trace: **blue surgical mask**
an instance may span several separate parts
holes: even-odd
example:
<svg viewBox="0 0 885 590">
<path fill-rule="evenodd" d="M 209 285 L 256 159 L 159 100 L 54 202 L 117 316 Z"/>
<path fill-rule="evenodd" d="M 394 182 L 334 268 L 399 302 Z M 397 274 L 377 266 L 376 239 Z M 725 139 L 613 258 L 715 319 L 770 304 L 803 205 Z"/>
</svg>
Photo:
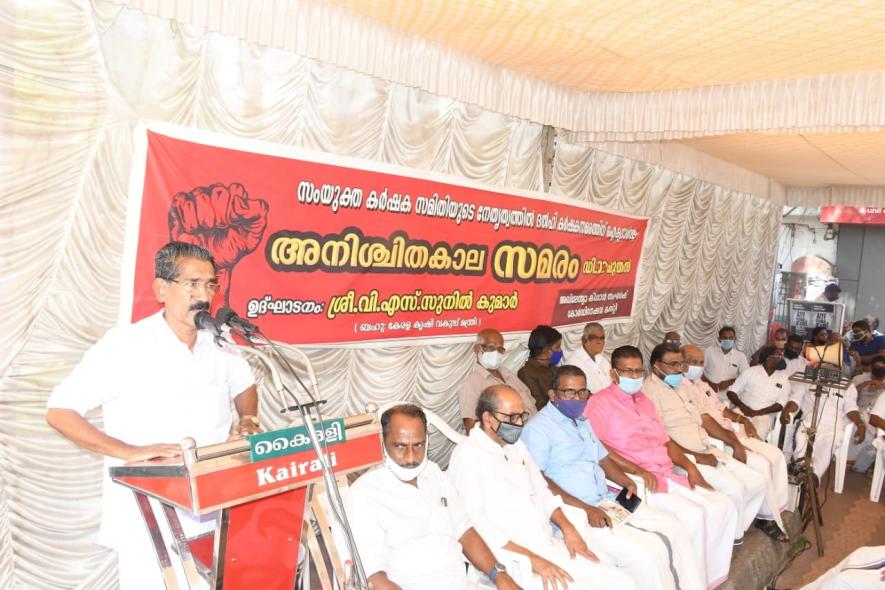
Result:
<svg viewBox="0 0 885 590">
<path fill-rule="evenodd" d="M 552 353 L 550 357 L 549 361 L 552 366 L 556 366 L 561 362 L 564 353 L 560 350 Z"/>
<path fill-rule="evenodd" d="M 721 348 L 724 350 L 729 351 L 734 348 L 734 344 L 735 344 L 733 339 L 726 339 L 720 341 Z"/>
<path fill-rule="evenodd" d="M 587 400 L 570 400 L 558 399 L 553 402 L 555 407 L 565 416 L 573 420 L 582 420 L 586 419 L 583 413 L 587 404 Z"/>
<path fill-rule="evenodd" d="M 693 382 L 697 380 L 702 375 L 703 371 L 703 366 L 689 365 L 685 375 L 687 379 Z"/>
<path fill-rule="evenodd" d="M 670 374 L 663 377 L 664 382 L 670 387 L 674 389 L 681 383 L 683 377 L 683 373 L 676 373 L 674 374 Z"/>
<path fill-rule="evenodd" d="M 619 376 L 618 386 L 626 393 L 630 395 L 634 395 L 641 390 L 643 382 L 643 378 L 635 378 Z"/>
</svg>

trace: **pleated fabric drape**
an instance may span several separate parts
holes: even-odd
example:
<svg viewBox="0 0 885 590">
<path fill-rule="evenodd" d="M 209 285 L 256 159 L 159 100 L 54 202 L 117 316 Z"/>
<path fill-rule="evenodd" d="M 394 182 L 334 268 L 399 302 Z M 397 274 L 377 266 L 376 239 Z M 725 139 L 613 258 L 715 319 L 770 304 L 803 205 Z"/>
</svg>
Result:
<svg viewBox="0 0 885 590">
<path fill-rule="evenodd" d="M 20 1 L 0 3 L 0 187 L 0 329 L 5 337 L 0 364 L 0 588 L 105 590 L 116 587 L 114 556 L 92 543 L 99 517 L 100 459 L 75 448 L 45 425 L 45 401 L 52 388 L 116 320 L 132 131 L 138 118 L 158 119 L 213 131 L 462 176 L 496 186 L 546 191 L 652 218 L 642 266 L 642 279 L 633 321 L 612 327 L 610 346 L 632 341 L 647 350 L 668 329 L 682 329 L 685 341 L 710 344 L 720 323 L 734 323 L 743 349 L 753 350 L 763 337 L 777 242 L 780 204 L 569 141 L 560 130 L 270 47 L 266 47 L 101 0 Z M 406 398 L 457 423 L 456 388 L 473 364 L 469 343 L 308 349 L 330 415 L 355 414 L 371 403 Z M 279 401 L 266 393 L 262 374 L 262 420 L 270 427 L 284 426 Z M 507 337 L 507 365 L 517 369 L 525 355 L 524 336 Z M 445 464 L 451 447 L 433 432 L 432 456 Z M 577 346 L 580 327 L 565 330 L 566 346 Z M 90 418 L 101 425 L 100 411 Z"/>
</svg>

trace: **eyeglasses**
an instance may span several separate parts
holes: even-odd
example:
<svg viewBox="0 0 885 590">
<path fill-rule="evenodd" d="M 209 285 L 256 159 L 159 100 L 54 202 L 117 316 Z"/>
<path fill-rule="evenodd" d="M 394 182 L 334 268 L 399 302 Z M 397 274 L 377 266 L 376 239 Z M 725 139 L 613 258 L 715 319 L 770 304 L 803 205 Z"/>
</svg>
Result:
<svg viewBox="0 0 885 590">
<path fill-rule="evenodd" d="M 506 348 L 502 346 L 498 347 L 488 344 L 481 344 L 480 349 L 484 352 L 491 352 L 496 351 L 503 354 L 506 350 Z"/>
<path fill-rule="evenodd" d="M 659 364 L 664 366 L 670 369 L 687 370 L 687 364 L 683 361 L 672 361 L 670 362 L 658 361 Z"/>
<path fill-rule="evenodd" d="M 205 281 L 195 280 L 192 279 L 186 280 L 167 279 L 168 282 L 177 284 L 184 288 L 188 293 L 193 292 L 203 288 L 205 288 L 208 293 L 215 293 L 219 289 L 219 285 L 218 281 L 213 279 Z"/>
<path fill-rule="evenodd" d="M 603 335 L 597 336 L 592 335 L 586 337 L 586 340 L 590 340 L 605 341 L 606 339 L 607 338 Z"/>
<path fill-rule="evenodd" d="M 514 414 L 506 414 L 498 411 L 494 411 L 494 414 L 503 417 L 505 422 L 518 425 L 524 424 L 529 417 L 529 413 L 525 412 Z"/>
<path fill-rule="evenodd" d="M 623 376 L 635 378 L 642 377 L 646 374 L 643 368 L 634 369 L 623 369 L 614 368 L 618 375 Z"/>
<path fill-rule="evenodd" d="M 556 388 L 555 391 L 561 393 L 563 398 L 568 400 L 581 399 L 586 399 L 589 395 L 589 390 L 585 388 L 579 389 L 571 389 L 573 388 L 564 389 Z"/>
</svg>

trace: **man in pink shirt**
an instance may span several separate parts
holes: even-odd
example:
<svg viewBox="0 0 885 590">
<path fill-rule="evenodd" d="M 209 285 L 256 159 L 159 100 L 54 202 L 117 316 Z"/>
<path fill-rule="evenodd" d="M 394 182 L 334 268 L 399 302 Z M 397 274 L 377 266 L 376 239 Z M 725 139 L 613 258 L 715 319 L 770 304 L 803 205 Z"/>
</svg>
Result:
<svg viewBox="0 0 885 590">
<path fill-rule="evenodd" d="M 733 545 L 732 538 L 736 528 L 737 512 L 733 503 L 724 495 L 715 491 L 703 478 L 697 468 L 669 438 L 651 400 L 640 391 L 645 373 L 641 352 L 634 346 L 621 346 L 614 351 L 611 359 L 613 384 L 593 395 L 588 402 L 585 413 L 598 437 L 609 450 L 613 450 L 630 463 L 623 468 L 630 474 L 647 470 L 656 476 L 656 483 L 649 486 L 644 500 L 651 507 L 669 512 L 683 523 L 689 533 L 697 561 L 704 569 L 708 589 L 722 583 L 728 576 Z"/>
</svg>

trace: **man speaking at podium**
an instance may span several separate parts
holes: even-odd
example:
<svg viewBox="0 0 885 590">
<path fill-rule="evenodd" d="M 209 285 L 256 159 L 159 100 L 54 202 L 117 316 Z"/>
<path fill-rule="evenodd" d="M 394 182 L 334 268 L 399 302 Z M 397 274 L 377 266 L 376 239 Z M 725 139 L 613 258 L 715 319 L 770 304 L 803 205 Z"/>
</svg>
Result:
<svg viewBox="0 0 885 590">
<path fill-rule="evenodd" d="M 70 375 L 53 390 L 48 402 L 47 423 L 81 448 L 106 456 L 103 483 L 103 515 L 97 543 L 117 550 L 121 589 L 164 588 L 157 560 L 131 490 L 111 482 L 107 469 L 116 464 L 177 456 L 180 451 L 178 443 L 189 436 L 200 446 L 222 442 L 228 438 L 258 432 L 256 387 L 249 365 L 234 351 L 216 345 L 210 332 L 198 329 L 193 320 L 198 311 L 207 310 L 218 287 L 215 263 L 210 252 L 200 246 L 171 241 L 155 255 L 155 278 L 152 285 L 154 295 L 164 309 L 131 325 L 112 328 L 86 354 Z M 191 536 L 214 529 L 214 517 L 201 519 L 179 512 L 185 534 Z M 85 416 L 96 407 L 102 406 L 104 430 L 97 429 Z M 239 416 L 233 421 L 231 399 Z"/>
</svg>

